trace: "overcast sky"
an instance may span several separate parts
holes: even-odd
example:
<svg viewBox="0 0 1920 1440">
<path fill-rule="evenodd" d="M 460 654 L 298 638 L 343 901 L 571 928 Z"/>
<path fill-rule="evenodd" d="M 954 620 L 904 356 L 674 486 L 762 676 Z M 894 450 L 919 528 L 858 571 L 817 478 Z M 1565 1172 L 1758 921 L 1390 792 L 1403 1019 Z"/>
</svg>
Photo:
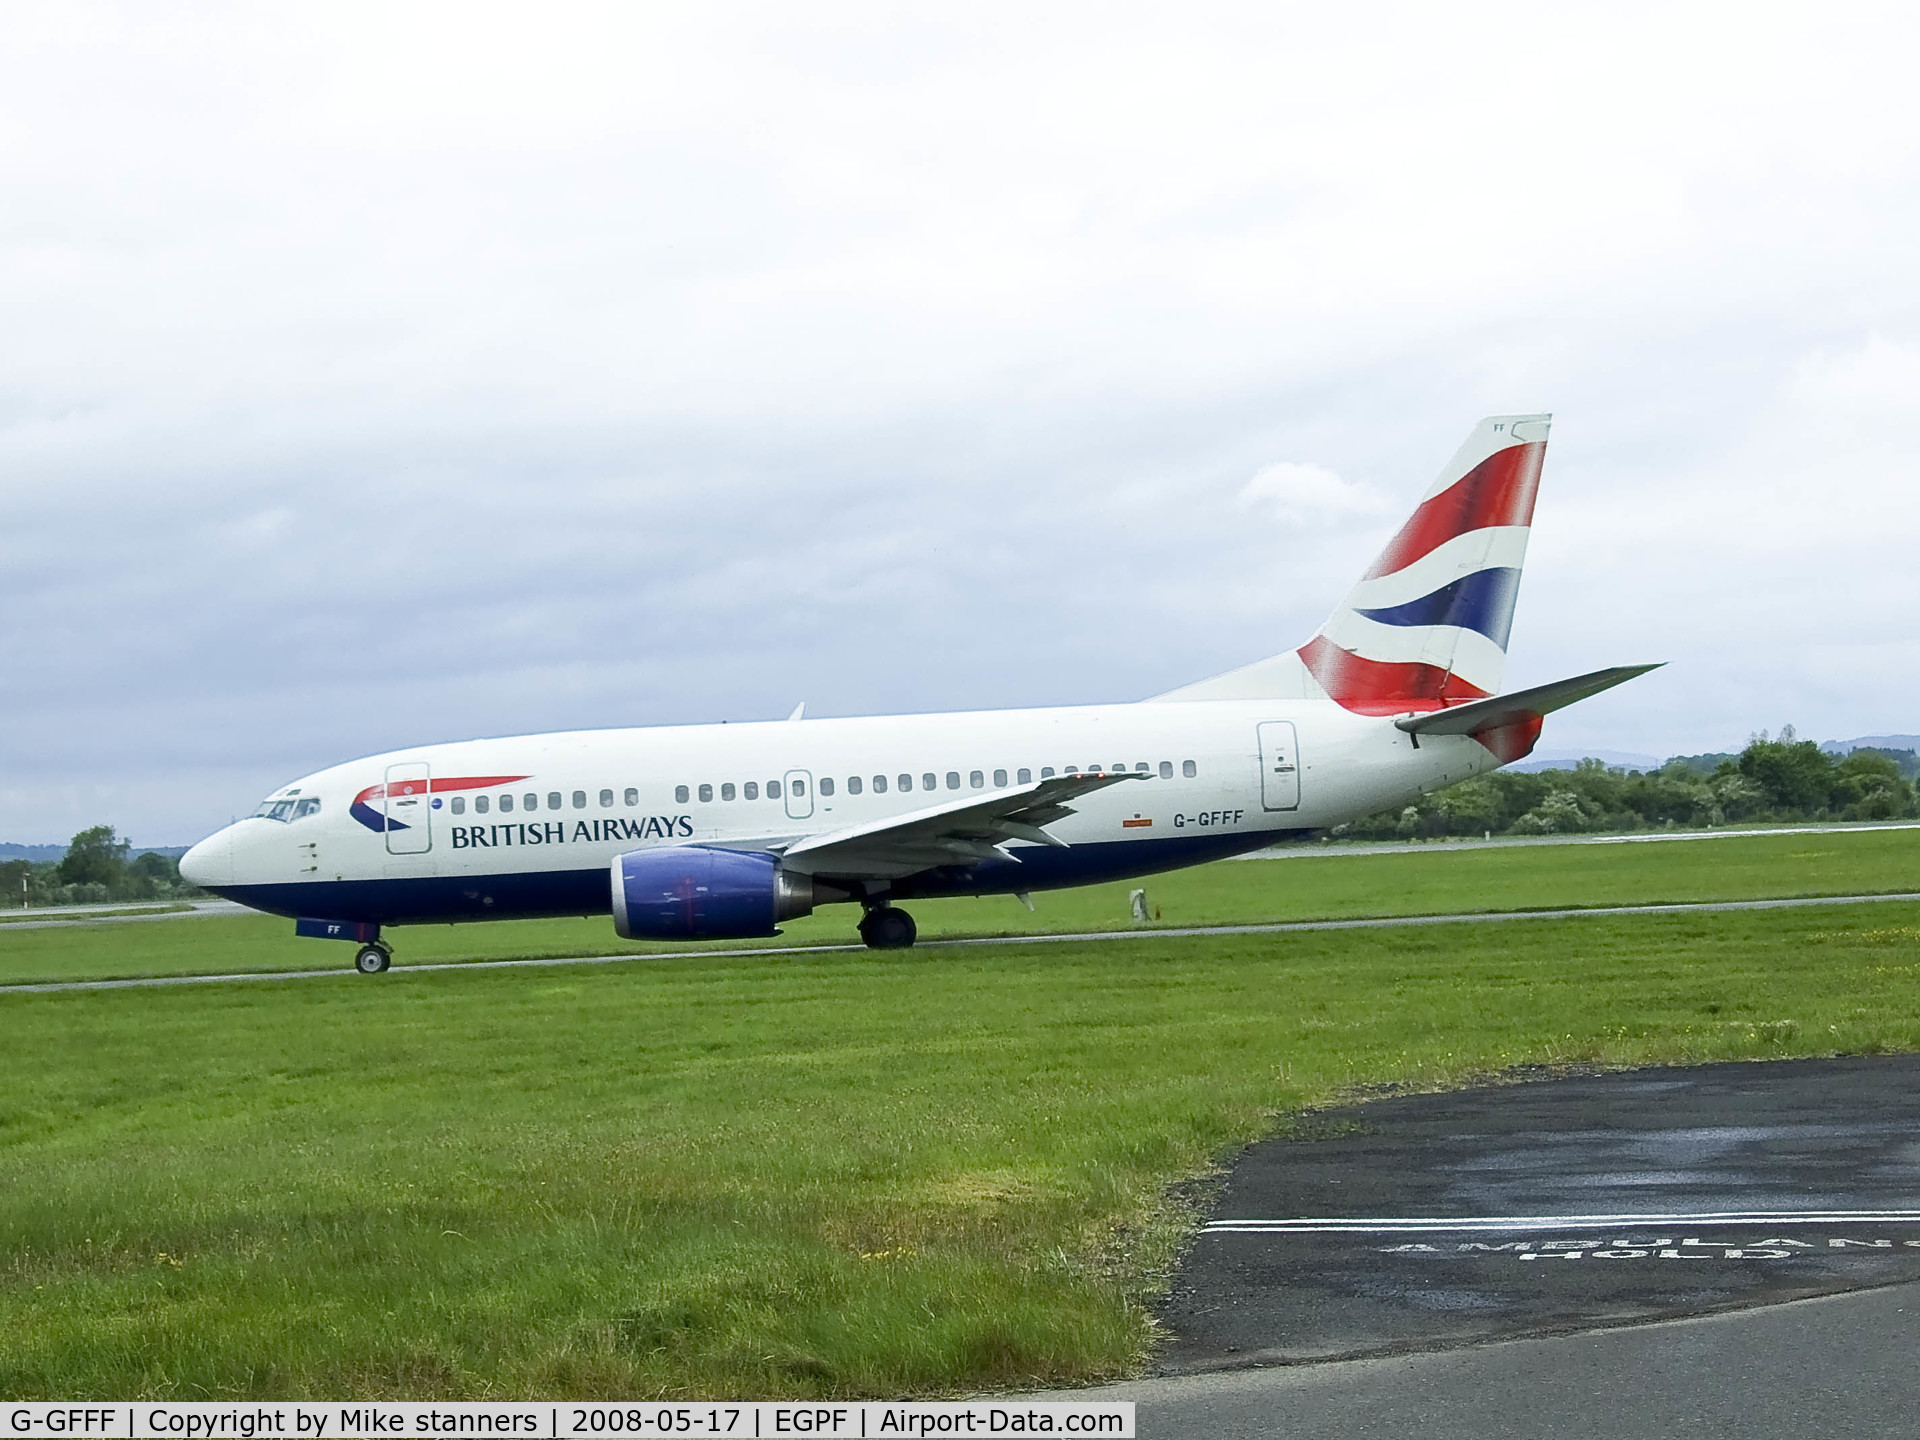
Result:
<svg viewBox="0 0 1920 1440">
<path fill-rule="evenodd" d="M 903 6 L 301 6 L 8 5 L 0 48 L 0 840 L 44 842 L 105 822 L 147 844 L 193 841 L 302 771 L 405 743 L 558 728 L 851 713 L 1130 700 L 1293 646 L 1312 633 L 1479 415 L 1539 408 L 1557 413 L 1506 678 L 1517 687 L 1607 664 L 1668 659 L 1668 669 L 1550 719 L 1542 750 L 1722 750 L 1789 721 L 1816 738 L 1919 729 L 1920 120 L 1906 7 L 1417 5 Z"/>
</svg>

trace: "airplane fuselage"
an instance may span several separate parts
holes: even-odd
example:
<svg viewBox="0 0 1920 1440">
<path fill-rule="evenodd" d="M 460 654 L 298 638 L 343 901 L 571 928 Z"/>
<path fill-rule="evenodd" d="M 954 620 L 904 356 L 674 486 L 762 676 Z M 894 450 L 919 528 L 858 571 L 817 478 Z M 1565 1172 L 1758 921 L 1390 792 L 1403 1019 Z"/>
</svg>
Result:
<svg viewBox="0 0 1920 1440">
<path fill-rule="evenodd" d="M 383 925 L 610 913 L 609 864 L 625 852 L 694 845 L 779 854 L 801 840 L 1062 774 L 1127 770 L 1149 778 L 1084 795 L 1048 829 L 1054 844 L 1013 840 L 988 859 L 967 857 L 881 885 L 893 898 L 1024 892 L 1140 876 L 1238 853 L 1341 823 L 1494 768 L 1501 761 L 1470 736 L 1413 739 L 1386 718 L 1357 715 L 1328 700 L 1184 702 L 568 732 L 410 747 L 305 775 L 196 850 L 194 872 L 203 886 L 267 912 Z"/>
</svg>

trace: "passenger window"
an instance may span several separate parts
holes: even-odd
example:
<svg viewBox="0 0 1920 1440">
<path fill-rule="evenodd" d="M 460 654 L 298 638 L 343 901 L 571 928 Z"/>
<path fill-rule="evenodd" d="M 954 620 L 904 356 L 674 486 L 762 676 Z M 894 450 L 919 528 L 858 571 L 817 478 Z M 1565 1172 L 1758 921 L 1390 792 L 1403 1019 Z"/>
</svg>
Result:
<svg viewBox="0 0 1920 1440">
<path fill-rule="evenodd" d="M 766 791 L 768 799 L 780 799 L 782 794 L 782 783 L 778 781 L 768 781 L 766 787 Z M 795 786 L 795 795 L 799 793 L 798 787 Z"/>
<path fill-rule="evenodd" d="M 453 814 L 458 815 L 465 813 L 465 798 L 460 796 L 453 796 L 450 802 L 450 809 Z"/>
<path fill-rule="evenodd" d="M 1173 776 L 1173 767 L 1170 761 L 1161 761 L 1158 766 L 1158 774 L 1160 779 L 1171 779 Z"/>
<path fill-rule="evenodd" d="M 1136 762 L 1134 769 L 1138 772 L 1149 772 L 1152 767 L 1148 761 Z"/>
<path fill-rule="evenodd" d="M 547 807 L 551 810 L 558 810 L 562 808 L 563 798 L 560 792 L 549 792 L 547 799 Z"/>
<path fill-rule="evenodd" d="M 831 797 L 835 792 L 835 781 L 830 777 L 823 777 L 819 783 L 819 792 L 822 797 Z M 796 790 L 796 794 L 804 793 L 803 787 Z"/>
<path fill-rule="evenodd" d="M 638 806 L 639 794 L 637 788 L 627 787 L 624 793 L 624 804 L 628 807 Z M 684 803 L 687 797 L 685 786 L 676 787 L 676 800 L 680 803 Z"/>
<path fill-rule="evenodd" d="M 498 805 L 501 813 L 510 813 L 514 807 L 514 797 L 510 794 L 502 794 L 498 799 Z M 476 797 L 476 810 L 480 810 L 479 800 L 485 797 Z"/>
<path fill-rule="evenodd" d="M 522 808 L 526 811 L 531 812 L 537 810 L 539 806 L 539 798 L 537 794 L 527 794 L 522 797 Z"/>
<path fill-rule="evenodd" d="M 862 777 L 854 776 L 847 779 L 847 787 L 849 795 L 861 795 L 864 788 Z M 876 793 L 883 793 L 885 788 L 884 783 L 884 777 L 875 777 L 875 787 Z M 823 787 L 831 782 L 822 781 Z"/>
<path fill-rule="evenodd" d="M 685 785 L 680 785 L 675 788 L 675 803 L 682 804 L 688 803 L 690 796 L 689 788 Z M 637 797 L 637 792 L 630 789 L 627 793 L 629 798 L 627 803 L 632 804 L 636 803 Z"/>
<path fill-rule="evenodd" d="M 1055 777 L 1056 771 L 1051 767 L 1042 767 L 1041 774 L 1042 779 Z"/>
<path fill-rule="evenodd" d="M 806 791 L 805 781 L 793 781 L 791 787 L 792 796 L 799 797 L 805 796 Z M 827 787 L 825 793 L 831 794 L 832 781 L 828 780 L 822 783 Z"/>
<path fill-rule="evenodd" d="M 913 789 L 913 777 L 909 774 L 902 774 L 898 776 L 898 788 L 902 793 L 909 792 Z"/>
<path fill-rule="evenodd" d="M 705 803 L 713 801 L 713 786 L 710 784 L 701 784 L 698 788 L 698 797 L 701 802 Z"/>
<path fill-rule="evenodd" d="M 873 779 L 873 791 L 877 794 L 886 794 L 888 790 L 888 783 L 886 775 L 875 775 Z"/>
<path fill-rule="evenodd" d="M 1025 785 L 1031 783 L 1032 778 L 1031 769 L 1022 767 L 1017 772 L 1016 779 L 1018 784 Z"/>
<path fill-rule="evenodd" d="M 1182 762 L 1182 773 L 1185 778 L 1194 778 L 1197 774 L 1197 769 L 1195 761 L 1189 759 Z"/>
<path fill-rule="evenodd" d="M 958 772 L 947 772 L 946 779 L 947 788 L 951 790 L 957 790 L 960 786 L 960 778 Z"/>
<path fill-rule="evenodd" d="M 730 802 L 735 799 L 735 787 L 733 783 L 727 782 L 720 786 L 721 801 Z"/>
<path fill-rule="evenodd" d="M 572 795 L 572 804 L 575 809 L 582 809 L 586 808 L 587 802 L 587 796 L 585 791 L 575 791 Z"/>
<path fill-rule="evenodd" d="M 997 769 L 994 773 L 994 784 L 996 788 L 1004 788 L 1008 783 L 1007 772 L 1003 769 Z"/>
<path fill-rule="evenodd" d="M 743 788 L 743 798 L 747 800 L 756 800 L 758 797 L 758 786 L 757 782 L 745 782 Z"/>
<path fill-rule="evenodd" d="M 1068 765 L 1064 767 L 1063 774 L 1069 776 L 1077 775 L 1079 771 L 1077 766 Z"/>
<path fill-rule="evenodd" d="M 603 789 L 599 796 L 599 803 L 601 808 L 612 808 L 614 804 L 614 791 L 610 789 Z"/>
<path fill-rule="evenodd" d="M 476 814 L 484 814 L 488 812 L 489 801 L 489 797 L 481 795 L 474 798 L 474 809 Z"/>
<path fill-rule="evenodd" d="M 969 772 L 969 787 L 975 789 L 984 788 L 985 780 L 982 771 L 975 771 Z"/>
</svg>

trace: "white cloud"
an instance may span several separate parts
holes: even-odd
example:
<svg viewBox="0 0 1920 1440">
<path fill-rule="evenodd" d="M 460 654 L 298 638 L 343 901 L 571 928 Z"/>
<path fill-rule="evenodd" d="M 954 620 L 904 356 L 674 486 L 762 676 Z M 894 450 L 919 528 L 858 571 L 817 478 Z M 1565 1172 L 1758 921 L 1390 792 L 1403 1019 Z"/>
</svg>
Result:
<svg viewBox="0 0 1920 1440">
<path fill-rule="evenodd" d="M 1267 517 L 1288 525 L 1321 528 L 1382 516 L 1390 507 L 1374 488 L 1346 480 L 1326 467 L 1308 463 L 1278 462 L 1261 467 L 1240 489 L 1238 498 L 1243 505 L 1265 512 Z"/>
<path fill-rule="evenodd" d="M 0 83 L 0 645 L 0 838 L 43 840 L 107 819 L 149 840 L 190 839 L 299 769 L 418 738 L 565 725 L 834 711 L 1128 698 L 1276 651 L 1310 634 L 1479 414 L 1540 408 L 1559 412 L 1513 653 L 1515 683 L 1651 654 L 1670 670 L 1554 718 L 1545 743 L 1648 751 L 1719 748 L 1785 715 L 1811 734 L 1915 730 L 1913 406 L 1920 349 L 1920 118 L 1907 99 L 1913 19 L 1895 5 L 1752 11 L 1730 28 L 1722 6 L 1520 7 L 973 7 L 946 15 L 887 7 L 342 5 L 296 10 L 87 4 L 10 14 Z"/>
</svg>

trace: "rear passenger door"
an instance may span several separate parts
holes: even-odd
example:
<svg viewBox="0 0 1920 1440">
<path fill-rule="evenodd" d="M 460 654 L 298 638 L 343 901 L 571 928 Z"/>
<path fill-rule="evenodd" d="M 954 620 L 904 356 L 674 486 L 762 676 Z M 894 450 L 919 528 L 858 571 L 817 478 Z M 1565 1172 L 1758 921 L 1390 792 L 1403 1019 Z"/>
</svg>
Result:
<svg viewBox="0 0 1920 1440">
<path fill-rule="evenodd" d="M 1262 807 L 1268 811 L 1297 810 L 1300 802 L 1300 782 L 1295 725 L 1291 721 L 1260 722 L 1258 728 L 1262 775 Z"/>
</svg>

